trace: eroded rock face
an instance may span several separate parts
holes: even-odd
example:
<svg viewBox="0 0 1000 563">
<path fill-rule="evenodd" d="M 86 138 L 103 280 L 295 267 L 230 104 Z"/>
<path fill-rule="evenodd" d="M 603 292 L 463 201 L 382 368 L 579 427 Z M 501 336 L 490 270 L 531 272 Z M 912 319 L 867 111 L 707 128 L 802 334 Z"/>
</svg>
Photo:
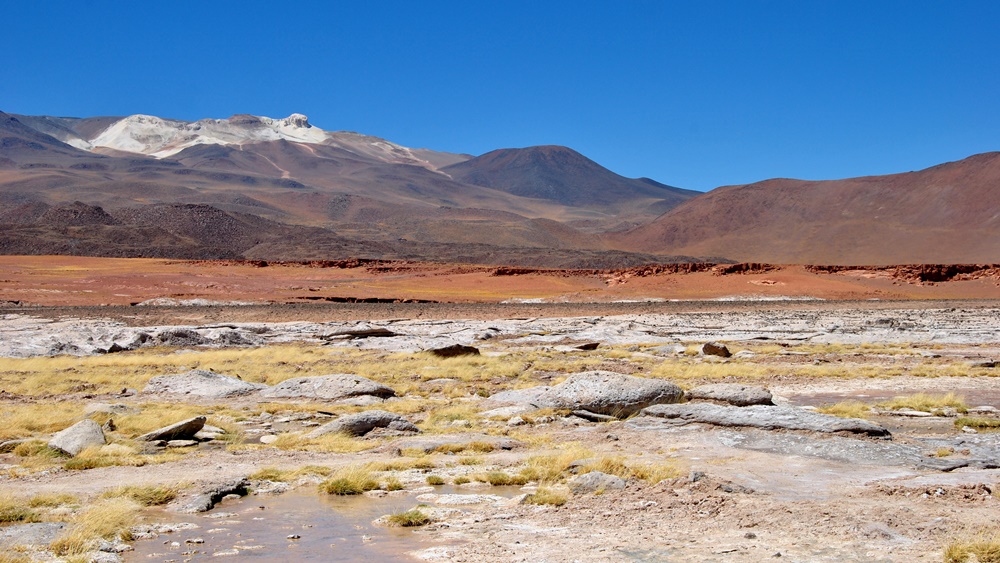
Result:
<svg viewBox="0 0 1000 563">
<path fill-rule="evenodd" d="M 157 376 L 150 379 L 142 393 L 167 393 L 189 395 L 212 398 L 222 398 L 249 394 L 265 388 L 265 385 L 246 382 L 238 378 L 205 370 L 194 370 L 181 374 Z"/>
<path fill-rule="evenodd" d="M 71 456 L 75 456 L 88 447 L 93 446 L 100 446 L 106 444 L 106 439 L 100 424 L 90 419 L 85 419 L 53 435 L 48 443 L 48 447 L 58 450 Z"/>
<path fill-rule="evenodd" d="M 195 435 L 202 430 L 205 425 L 206 420 L 206 416 L 200 416 L 184 420 L 148 433 L 138 437 L 137 440 L 148 441 L 158 441 L 187 440 L 194 439 Z"/>
<path fill-rule="evenodd" d="M 386 386 L 366 378 L 355 375 L 345 374 L 331 374 L 322 376 L 293 378 L 282 382 L 261 392 L 259 396 L 269 398 L 297 398 L 335 400 L 361 396 L 373 396 L 383 399 L 395 396 L 395 391 Z"/>
<path fill-rule="evenodd" d="M 754 405 L 745 407 L 723 406 L 710 403 L 688 403 L 684 404 L 659 404 L 641 410 L 644 415 L 676 420 L 682 423 L 701 423 L 727 427 L 752 427 L 770 430 L 785 429 L 829 433 L 841 432 L 888 438 L 890 434 L 885 428 L 864 420 L 843 418 L 818 413 L 795 407 Z"/>
<path fill-rule="evenodd" d="M 703 385 L 689 390 L 685 396 L 690 400 L 704 400 L 721 402 L 736 406 L 765 405 L 773 405 L 771 391 L 761 387 L 722 383 Z"/>
<path fill-rule="evenodd" d="M 402 432 L 420 432 L 419 428 L 400 415 L 382 410 L 369 410 L 358 413 L 344 416 L 317 428 L 308 434 L 308 438 L 315 438 L 332 433 L 343 433 L 354 436 L 362 436 L 377 428 L 385 428 Z"/>
</svg>

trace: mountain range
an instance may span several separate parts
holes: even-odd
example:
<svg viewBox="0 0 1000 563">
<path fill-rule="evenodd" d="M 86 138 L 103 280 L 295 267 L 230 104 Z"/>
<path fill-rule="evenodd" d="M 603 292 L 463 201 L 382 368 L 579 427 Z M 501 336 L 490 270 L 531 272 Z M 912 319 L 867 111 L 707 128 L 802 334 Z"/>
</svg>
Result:
<svg viewBox="0 0 1000 563">
<path fill-rule="evenodd" d="M 1000 243 L 1000 153 L 989 153 L 915 172 L 832 181 L 775 180 L 719 188 L 703 194 L 642 178 L 624 178 L 567 147 L 547 146 L 496 150 L 477 156 L 405 147 L 387 140 L 352 132 L 329 132 L 314 126 L 300 113 L 281 119 L 244 115 L 190 122 L 147 116 L 72 118 L 0 114 L 0 253 L 306 260 L 364 257 L 554 267 L 611 268 L 655 262 L 695 261 L 854 264 L 996 262 Z"/>
</svg>

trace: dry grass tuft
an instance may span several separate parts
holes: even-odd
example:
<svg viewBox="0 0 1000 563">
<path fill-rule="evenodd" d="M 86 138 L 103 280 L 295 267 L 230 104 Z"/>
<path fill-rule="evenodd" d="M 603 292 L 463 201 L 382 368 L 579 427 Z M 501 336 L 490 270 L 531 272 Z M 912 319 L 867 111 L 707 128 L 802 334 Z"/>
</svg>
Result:
<svg viewBox="0 0 1000 563">
<path fill-rule="evenodd" d="M 101 500 L 79 513 L 67 531 L 52 543 L 51 548 L 57 555 L 79 555 L 91 550 L 96 541 L 103 539 L 111 539 L 117 536 L 127 540 L 130 536 L 128 530 L 137 520 L 141 506 L 130 499 L 120 497 Z"/>
<path fill-rule="evenodd" d="M 525 498 L 525 502 L 531 504 L 561 506 L 567 502 L 568 498 L 568 494 L 565 490 L 548 487 L 540 487 L 536 492 Z"/>
<path fill-rule="evenodd" d="M 177 490 L 172 487 L 168 487 L 148 485 L 142 486 L 133 485 L 129 486 L 124 486 L 108 491 L 101 495 L 104 498 L 124 498 L 129 499 L 144 507 L 165 505 L 175 499 L 177 495 Z"/>
<path fill-rule="evenodd" d="M 973 559 L 979 563 L 1000 563 L 1000 538 L 995 534 L 989 535 L 981 534 L 973 539 L 955 540 L 945 546 L 943 556 L 944 563 L 965 563 Z"/>
<path fill-rule="evenodd" d="M 8 494 L 0 495 L 0 523 L 29 522 L 35 522 L 39 521 L 39 516 L 35 511 L 30 508 L 28 503 L 23 499 L 14 497 Z"/>
<path fill-rule="evenodd" d="M 969 427 L 982 430 L 1000 429 L 1000 419 L 976 417 L 960 417 L 955 420 L 954 425 L 958 428 Z"/>
<path fill-rule="evenodd" d="M 341 495 L 356 495 L 371 490 L 379 489 L 379 485 L 373 474 L 373 470 L 369 464 L 358 464 L 345 467 L 334 471 L 327 480 L 319 484 L 319 490 L 328 494 Z"/>
<path fill-rule="evenodd" d="M 846 400 L 837 403 L 821 406 L 815 410 L 820 413 L 846 418 L 862 419 L 867 417 L 871 410 L 870 406 L 860 401 L 854 400 Z"/>
<path fill-rule="evenodd" d="M 305 434 L 297 433 L 279 434 L 277 440 L 270 445 L 283 450 L 305 451 L 327 453 L 356 453 L 370 449 L 379 444 L 375 441 L 364 441 L 342 433 L 333 433 L 324 435 L 317 438 L 307 438 Z"/>
<path fill-rule="evenodd" d="M 386 519 L 389 524 L 393 526 L 404 527 L 413 527 L 426 525 L 432 521 L 428 515 L 416 508 L 407 511 L 391 515 Z"/>
<path fill-rule="evenodd" d="M 918 393 L 913 395 L 895 398 L 891 400 L 879 403 L 878 406 L 889 410 L 908 409 L 927 412 L 934 412 L 939 411 L 945 408 L 953 408 L 959 412 L 967 412 L 968 407 L 963 398 L 952 392 L 943 395 L 939 394 Z"/>
</svg>

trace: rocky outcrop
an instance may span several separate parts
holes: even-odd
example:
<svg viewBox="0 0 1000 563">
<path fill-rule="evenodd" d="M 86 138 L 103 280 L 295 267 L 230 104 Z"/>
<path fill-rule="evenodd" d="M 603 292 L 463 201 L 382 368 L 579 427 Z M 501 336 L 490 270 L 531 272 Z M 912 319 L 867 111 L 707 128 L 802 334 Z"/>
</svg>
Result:
<svg viewBox="0 0 1000 563">
<path fill-rule="evenodd" d="M 237 377 L 229 376 L 205 370 L 193 370 L 182 374 L 158 376 L 151 378 L 142 393 L 166 393 L 184 395 L 192 395 L 209 398 L 222 398 L 249 394 L 265 388 L 265 385 L 251 383 L 243 381 Z"/>
<path fill-rule="evenodd" d="M 889 431 L 882 427 L 864 420 L 843 418 L 818 413 L 795 407 L 757 405 L 744 407 L 724 406 L 708 403 L 685 403 L 687 404 L 655 405 L 642 410 L 643 415 L 658 417 L 672 420 L 682 424 L 693 423 L 701 423 L 726 427 L 751 427 L 769 430 L 797 430 L 826 433 L 840 433 L 861 434 L 876 437 L 890 437 Z"/>
<path fill-rule="evenodd" d="M 85 419 L 53 435 L 48 443 L 49 447 L 74 457 L 89 446 L 102 446 L 107 442 L 100 424 L 90 419 Z"/>
<path fill-rule="evenodd" d="M 735 406 L 766 405 L 773 405 L 771 392 L 765 388 L 735 384 L 728 384 L 722 383 L 703 385 L 689 390 L 686 394 L 687 400 L 702 400 L 729 404 Z"/>
<path fill-rule="evenodd" d="M 291 398 L 335 400 L 361 396 L 373 396 L 383 399 L 395 396 L 395 391 L 386 386 L 366 378 L 355 375 L 343 374 L 331 374 L 322 376 L 293 378 L 286 380 L 261 392 L 259 396 L 267 398 Z"/>
<path fill-rule="evenodd" d="M 344 416 L 317 428 L 308 434 L 307 438 L 317 438 L 327 434 L 336 433 L 342 433 L 353 436 L 362 436 L 377 428 L 385 428 L 399 432 L 409 432 L 416 433 L 421 431 L 416 426 L 400 415 L 382 410 L 370 410 Z"/>
</svg>

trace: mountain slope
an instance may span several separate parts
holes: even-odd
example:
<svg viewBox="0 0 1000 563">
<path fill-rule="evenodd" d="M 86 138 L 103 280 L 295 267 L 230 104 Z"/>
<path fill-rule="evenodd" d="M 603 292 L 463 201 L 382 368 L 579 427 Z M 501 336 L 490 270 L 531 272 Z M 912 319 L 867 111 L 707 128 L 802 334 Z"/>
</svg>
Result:
<svg viewBox="0 0 1000 563">
<path fill-rule="evenodd" d="M 547 200 L 566 205 L 599 210 L 612 214 L 643 209 L 651 205 L 674 206 L 700 193 L 672 187 L 646 179 L 629 179 L 614 173 L 570 148 L 558 146 L 539 146 L 520 149 L 501 149 L 440 169 L 455 180 L 499 190 L 519 196 Z"/>
<path fill-rule="evenodd" d="M 649 224 L 610 238 L 615 247 L 637 251 L 725 256 L 736 260 L 780 263 L 869 264 L 995 262 L 1000 258 L 1000 153 L 986 153 L 915 172 L 827 181 L 776 179 L 748 185 L 721 187 L 676 207 Z"/>
</svg>

